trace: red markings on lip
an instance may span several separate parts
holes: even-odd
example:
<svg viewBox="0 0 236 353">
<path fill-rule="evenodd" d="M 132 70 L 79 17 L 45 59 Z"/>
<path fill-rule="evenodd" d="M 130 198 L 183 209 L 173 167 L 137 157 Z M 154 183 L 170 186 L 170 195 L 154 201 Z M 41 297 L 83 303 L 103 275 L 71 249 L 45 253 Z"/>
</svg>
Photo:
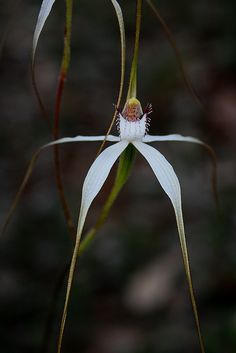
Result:
<svg viewBox="0 0 236 353">
<path fill-rule="evenodd" d="M 134 101 L 128 101 L 124 108 L 123 112 L 122 114 L 125 119 L 131 122 L 134 122 L 140 120 L 140 119 L 143 114 L 142 109 L 140 103 L 136 100 Z"/>
</svg>

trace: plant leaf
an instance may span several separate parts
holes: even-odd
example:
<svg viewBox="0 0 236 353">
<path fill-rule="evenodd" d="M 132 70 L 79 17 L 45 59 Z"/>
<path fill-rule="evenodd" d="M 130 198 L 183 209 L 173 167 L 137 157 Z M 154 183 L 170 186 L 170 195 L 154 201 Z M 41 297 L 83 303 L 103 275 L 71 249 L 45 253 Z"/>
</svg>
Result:
<svg viewBox="0 0 236 353">
<path fill-rule="evenodd" d="M 181 200 L 181 194 L 180 185 L 177 177 L 172 167 L 162 154 L 152 147 L 141 142 L 133 142 L 134 145 L 144 157 L 146 159 L 153 171 L 163 189 L 171 200 L 175 213 L 180 242 L 182 253 L 185 271 L 187 279 L 190 295 L 192 305 L 199 339 L 201 350 L 202 353 L 205 353 L 204 345 L 200 327 L 200 325 L 197 307 L 193 288 L 191 275 L 189 261 L 188 249 L 187 248 L 185 232 L 183 220 Z"/>
<path fill-rule="evenodd" d="M 55 0 L 43 0 L 38 17 L 37 21 L 36 26 L 33 37 L 32 58 L 32 63 L 34 63 L 35 55 L 36 50 L 39 37 L 46 21 L 50 13 Z"/>
</svg>

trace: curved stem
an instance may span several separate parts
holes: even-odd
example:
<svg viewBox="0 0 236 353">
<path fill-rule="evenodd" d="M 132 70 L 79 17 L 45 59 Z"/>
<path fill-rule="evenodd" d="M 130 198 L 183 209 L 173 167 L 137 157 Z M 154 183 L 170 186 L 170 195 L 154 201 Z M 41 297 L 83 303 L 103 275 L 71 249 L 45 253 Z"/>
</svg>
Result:
<svg viewBox="0 0 236 353">
<path fill-rule="evenodd" d="M 70 61 L 71 30 L 72 26 L 72 16 L 73 0 L 66 0 L 66 16 L 64 38 L 64 43 L 63 52 L 59 77 L 56 94 L 56 99 L 54 115 L 54 121 L 52 125 L 45 107 L 42 100 L 37 84 L 35 74 L 35 60 L 33 55 L 31 68 L 32 74 L 32 82 L 34 90 L 42 115 L 46 121 L 54 139 L 57 139 L 59 136 L 59 122 L 61 107 L 63 93 L 69 67 Z M 59 197 L 62 207 L 65 219 L 70 233 L 73 238 L 76 231 L 71 215 L 69 207 L 66 200 L 60 169 L 60 164 L 59 151 L 58 146 L 54 146 L 54 153 L 55 175 L 57 188 Z"/>
<path fill-rule="evenodd" d="M 116 107 L 119 107 L 120 105 L 121 100 L 123 92 L 124 81 L 125 73 L 125 68 L 126 52 L 125 31 L 123 16 L 121 9 L 117 1 L 115 0 L 111 0 L 116 12 L 116 15 L 118 20 L 120 33 L 121 51 L 121 65 L 120 80 L 120 84 L 118 96 L 116 104 Z M 114 124 L 116 117 L 117 112 L 115 108 L 115 111 L 108 129 L 106 133 L 106 136 L 99 149 L 97 155 L 101 152 L 105 144 L 107 136 L 109 135 Z"/>
<path fill-rule="evenodd" d="M 201 328 L 198 311 L 192 281 L 191 271 L 190 269 L 189 258 L 186 240 L 184 226 L 182 215 L 179 210 L 175 210 L 176 218 L 178 220 L 177 223 L 178 230 L 180 243 L 182 254 L 185 272 L 186 273 L 187 281 L 193 312 L 197 331 L 200 347 L 201 353 L 205 353 L 205 347 L 201 330 Z"/>
<path fill-rule="evenodd" d="M 33 90 L 35 94 L 37 102 L 38 102 L 39 109 L 41 112 L 42 116 L 46 122 L 50 131 L 52 130 L 52 126 L 51 121 L 49 117 L 48 113 L 45 107 L 41 96 L 38 88 L 36 79 L 35 74 L 35 69 L 34 64 L 35 66 L 34 62 L 31 67 L 31 73 Z"/>
</svg>

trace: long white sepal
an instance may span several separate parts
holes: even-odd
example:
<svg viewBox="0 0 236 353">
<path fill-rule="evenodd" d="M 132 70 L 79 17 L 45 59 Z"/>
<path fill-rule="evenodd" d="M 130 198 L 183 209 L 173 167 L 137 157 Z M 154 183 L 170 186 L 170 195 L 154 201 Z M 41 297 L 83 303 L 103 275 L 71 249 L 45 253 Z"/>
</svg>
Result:
<svg viewBox="0 0 236 353">
<path fill-rule="evenodd" d="M 143 139 L 143 142 L 147 143 L 151 142 L 162 141 L 174 141 L 187 142 L 201 144 L 203 145 L 205 143 L 200 140 L 196 138 L 188 136 L 183 136 L 179 134 L 171 134 L 169 135 L 145 135 Z"/>
<path fill-rule="evenodd" d="M 45 149 L 54 145 L 62 144 L 64 143 L 68 143 L 88 141 L 100 141 L 104 140 L 105 136 L 101 136 L 85 136 L 67 137 L 59 139 L 44 145 L 35 152 L 30 162 L 22 182 L 20 186 L 13 202 L 8 212 L 4 223 L 2 227 L 2 229 L 0 229 L 0 234 L 2 234 L 5 230 L 8 224 L 17 205 L 23 191 L 30 177 L 33 170 L 35 164 L 41 152 Z M 115 142 L 120 141 L 120 138 L 112 135 L 108 135 L 106 139 L 111 142 Z"/>
<path fill-rule="evenodd" d="M 162 154 L 154 148 L 141 142 L 133 142 L 134 145 L 145 158 L 148 162 L 156 176 L 162 187 L 169 197 L 174 207 L 176 212 L 180 209 L 181 211 L 181 198 L 180 187 L 178 179 L 172 167 Z"/>
<path fill-rule="evenodd" d="M 192 305 L 200 343 L 202 353 L 205 353 L 204 346 L 200 326 L 197 307 L 194 293 L 193 289 L 190 269 L 188 252 L 187 247 L 183 220 L 181 200 L 181 194 L 180 185 L 177 177 L 171 165 L 165 158 L 162 154 L 152 147 L 148 145 L 141 142 L 133 142 L 133 144 L 144 157 L 146 159 L 153 171 L 163 189 L 169 197 L 171 201 L 174 208 L 176 219 L 179 236 L 183 259 Z"/>
<path fill-rule="evenodd" d="M 76 240 L 71 263 L 68 280 L 65 300 L 63 314 L 61 323 L 59 340 L 58 345 L 58 353 L 61 351 L 61 347 L 65 324 L 67 314 L 67 310 L 73 278 L 74 273 L 78 254 L 81 236 L 87 213 L 92 202 L 96 196 L 99 192 L 108 176 L 111 169 L 115 162 L 128 145 L 128 141 L 121 141 L 107 148 L 97 157 L 90 168 L 83 184 L 81 205 L 77 229 Z"/>
<path fill-rule="evenodd" d="M 120 29 L 121 39 L 122 45 L 126 46 L 125 45 L 125 30 L 123 16 L 121 8 L 119 4 L 116 0 L 111 0 L 112 3 L 115 9 L 119 25 Z"/>
<path fill-rule="evenodd" d="M 51 142 L 43 146 L 43 148 L 59 144 L 68 143 L 78 142 L 95 141 L 102 141 L 105 139 L 107 140 L 105 141 L 115 142 L 119 142 L 120 140 L 120 138 L 116 136 L 111 135 L 105 136 L 104 135 L 100 136 L 83 136 L 77 135 L 79 136 L 71 137 L 65 137 Z"/>
<path fill-rule="evenodd" d="M 117 106 L 119 107 L 123 89 L 125 72 L 126 49 L 125 33 L 125 29 L 123 15 L 121 8 L 119 4 L 116 0 L 111 0 L 112 3 L 114 7 L 117 17 L 119 25 L 120 34 L 121 48 L 121 74 L 120 85 L 119 94 L 117 102 Z M 114 120 L 114 118 L 112 123 L 113 125 Z M 116 116 L 115 114 L 114 117 Z"/>
<path fill-rule="evenodd" d="M 46 21 L 46 20 L 50 13 L 55 0 L 43 0 L 38 17 L 36 27 L 34 33 L 33 39 L 32 56 L 32 62 L 34 62 L 35 53 L 39 37 Z"/>
<path fill-rule="evenodd" d="M 198 144 L 204 147 L 208 153 L 211 159 L 212 165 L 212 188 L 215 201 L 216 205 L 218 204 L 218 199 L 219 199 L 218 195 L 217 184 L 217 159 L 214 151 L 211 146 L 196 138 L 188 136 L 184 136 L 177 134 L 172 134 L 168 135 L 164 135 L 160 136 L 160 135 L 153 136 L 151 135 L 147 135 L 143 138 L 143 142 L 148 142 L 146 143 L 152 142 L 171 141 L 188 142 Z"/>
<path fill-rule="evenodd" d="M 90 168 L 84 182 L 82 191 L 82 195 L 81 206 L 78 224 L 77 234 L 81 233 L 83 228 L 84 221 L 89 208 L 92 202 L 100 190 L 108 176 L 109 173 L 113 165 L 118 158 L 127 146 L 129 142 L 125 141 L 121 141 L 107 148 L 98 156 Z"/>
</svg>

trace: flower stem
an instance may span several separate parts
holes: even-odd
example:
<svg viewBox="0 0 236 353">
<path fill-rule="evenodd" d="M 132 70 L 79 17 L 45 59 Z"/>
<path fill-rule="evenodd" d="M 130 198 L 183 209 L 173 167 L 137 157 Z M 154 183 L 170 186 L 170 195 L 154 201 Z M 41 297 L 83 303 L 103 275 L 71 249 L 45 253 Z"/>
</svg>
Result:
<svg viewBox="0 0 236 353">
<path fill-rule="evenodd" d="M 134 51 L 132 63 L 131 68 L 129 84 L 128 92 L 127 96 L 127 100 L 133 97 L 136 97 L 137 93 L 137 70 L 138 62 L 139 44 L 141 25 L 142 4 L 142 0 L 137 0 L 136 19 L 136 23 L 135 42 Z"/>
</svg>

